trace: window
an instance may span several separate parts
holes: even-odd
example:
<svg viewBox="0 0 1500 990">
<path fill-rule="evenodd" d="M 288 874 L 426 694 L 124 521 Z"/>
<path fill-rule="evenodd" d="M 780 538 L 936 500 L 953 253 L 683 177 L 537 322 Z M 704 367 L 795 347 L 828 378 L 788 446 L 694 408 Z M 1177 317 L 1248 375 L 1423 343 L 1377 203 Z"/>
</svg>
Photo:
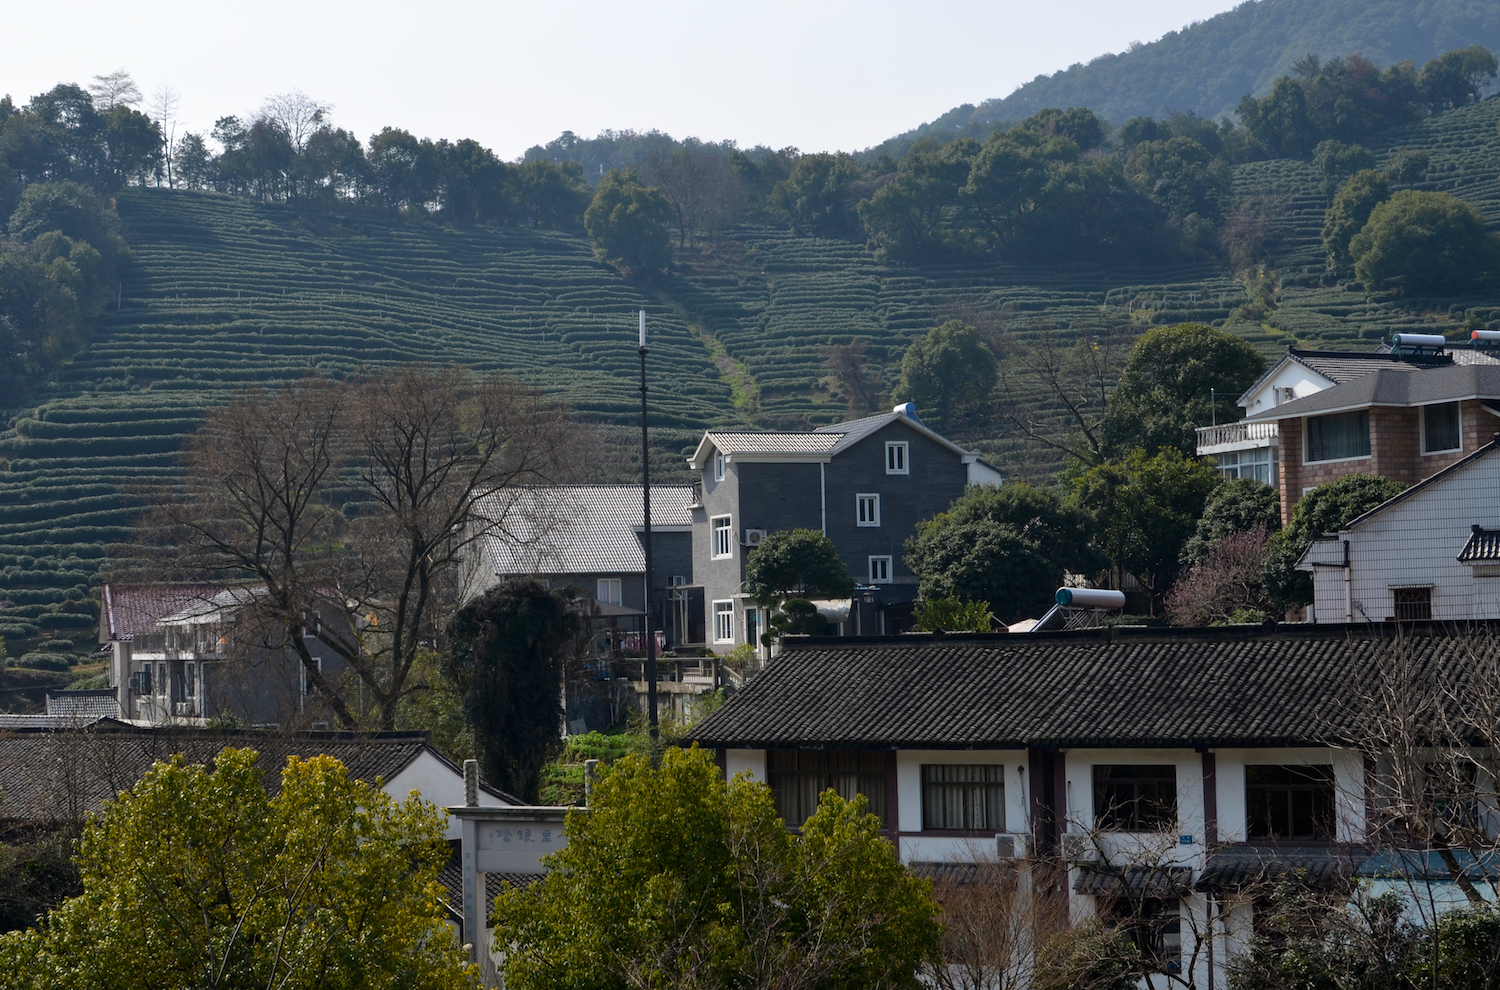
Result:
<svg viewBox="0 0 1500 990">
<path fill-rule="evenodd" d="M 871 584 L 891 583 L 892 555 L 869 556 L 869 580 Z"/>
<path fill-rule="evenodd" d="M 800 827 L 816 810 L 821 793 L 831 788 L 848 801 L 862 794 L 868 799 L 868 811 L 884 819 L 886 814 L 886 753 L 881 751 L 770 750 L 767 755 L 768 779 L 778 813 L 789 826 Z"/>
<path fill-rule="evenodd" d="M 733 554 L 732 517 L 728 516 L 722 516 L 711 519 L 712 535 L 712 555 L 714 559 L 731 558 Z"/>
<path fill-rule="evenodd" d="M 1399 621 L 1427 621 L 1432 619 L 1431 597 L 1432 587 L 1392 588 L 1394 603 L 1394 620 Z"/>
<path fill-rule="evenodd" d="M 1220 475 L 1226 479 L 1253 478 L 1268 484 L 1273 483 L 1272 451 L 1268 446 L 1246 450 L 1229 452 L 1213 455 Z"/>
<path fill-rule="evenodd" d="M 672 575 L 668 581 L 668 586 L 673 588 L 685 586 L 689 583 L 686 575 Z"/>
<path fill-rule="evenodd" d="M 722 452 L 716 450 L 713 459 L 714 481 L 723 481 L 726 473 L 726 457 Z"/>
<path fill-rule="evenodd" d="M 1171 765 L 1094 765 L 1093 770 L 1093 792 L 1095 823 L 1100 828 L 1139 832 L 1175 827 L 1177 822 L 1176 781 L 1176 767 Z"/>
<path fill-rule="evenodd" d="M 300 668 L 301 674 L 301 702 L 300 707 L 305 708 L 306 702 L 309 696 L 316 698 L 319 694 L 319 689 L 310 676 L 307 668 L 304 666 Z M 322 673 L 323 665 L 321 657 L 311 657 L 318 674 Z"/>
<path fill-rule="evenodd" d="M 1000 832 L 1005 830 L 1003 765 L 948 765 L 940 764 L 921 766 L 923 830 L 945 829 Z"/>
<path fill-rule="evenodd" d="M 1370 456 L 1371 450 L 1369 436 L 1369 414 L 1366 409 L 1355 412 L 1307 418 L 1306 461 L 1310 462 L 1347 459 Z"/>
<path fill-rule="evenodd" d="M 617 605 L 622 605 L 622 579 L 597 579 L 596 600 L 602 603 Z"/>
<path fill-rule="evenodd" d="M 1422 407 L 1421 414 L 1423 428 L 1422 433 L 1423 441 L 1422 452 L 1426 454 L 1461 450 L 1461 438 L 1460 405 L 1457 401 L 1443 404 Z"/>
<path fill-rule="evenodd" d="M 1297 766 L 1251 765 L 1246 767 L 1246 791 L 1249 837 L 1254 838 L 1272 838 L 1332 839 L 1335 833 L 1333 767 L 1326 765 Z"/>
<path fill-rule="evenodd" d="M 857 526 L 862 527 L 878 527 L 880 523 L 880 496 L 876 494 L 860 494 L 856 495 L 857 503 Z"/>
<path fill-rule="evenodd" d="M 1440 831 L 1450 843 L 1462 844 L 1470 841 L 1484 826 L 1479 793 L 1477 768 L 1472 762 L 1457 759 L 1423 765 L 1422 805 L 1430 822 L 1440 827 Z"/>
<path fill-rule="evenodd" d="M 716 643 L 734 643 L 734 607 L 732 601 L 715 601 L 713 605 L 714 615 L 714 639 Z"/>
<path fill-rule="evenodd" d="M 891 475 L 904 475 L 909 474 L 908 457 L 908 442 L 886 442 L 886 474 Z"/>
<path fill-rule="evenodd" d="M 1164 973 L 1178 973 L 1181 969 L 1180 901 L 1175 899 L 1142 897 L 1138 898 L 1113 898 L 1100 905 L 1100 914 L 1116 925 L 1135 947 L 1149 971 Z"/>
</svg>

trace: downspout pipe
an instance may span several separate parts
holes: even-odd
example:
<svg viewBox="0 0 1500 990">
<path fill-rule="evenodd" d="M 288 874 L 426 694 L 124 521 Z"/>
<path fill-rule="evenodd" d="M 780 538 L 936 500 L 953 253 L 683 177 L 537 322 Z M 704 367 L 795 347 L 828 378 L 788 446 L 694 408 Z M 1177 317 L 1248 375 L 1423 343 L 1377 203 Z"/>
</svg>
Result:
<svg viewBox="0 0 1500 990">
<path fill-rule="evenodd" d="M 827 532 L 826 491 L 826 462 L 819 461 L 820 473 L 821 526 L 822 535 L 826 536 Z"/>
<path fill-rule="evenodd" d="M 1350 557 L 1350 544 L 1348 539 L 1342 540 L 1343 550 L 1344 588 L 1345 610 L 1345 623 L 1353 623 L 1352 598 L 1352 567 Z"/>
</svg>

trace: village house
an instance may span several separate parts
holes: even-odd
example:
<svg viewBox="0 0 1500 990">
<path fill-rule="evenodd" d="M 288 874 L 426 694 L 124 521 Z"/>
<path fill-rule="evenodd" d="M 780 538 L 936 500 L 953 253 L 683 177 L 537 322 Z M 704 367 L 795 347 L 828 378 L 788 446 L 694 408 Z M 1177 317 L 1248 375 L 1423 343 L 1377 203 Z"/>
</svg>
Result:
<svg viewBox="0 0 1500 990">
<path fill-rule="evenodd" d="M 1438 472 L 1488 440 L 1500 423 L 1500 362 L 1491 342 L 1447 343 L 1442 338 L 1397 334 L 1388 350 L 1364 354 L 1289 349 L 1237 402 L 1247 413 L 1238 423 L 1199 426 L 1197 454 L 1213 457 L 1225 477 L 1253 477 L 1279 488 L 1284 523 L 1301 496 L 1314 487 L 1358 471 L 1412 484 Z"/>
<path fill-rule="evenodd" d="M 121 718 L 146 724 L 201 724 L 210 719 L 228 717 L 248 725 L 327 728 L 331 719 L 299 656 L 270 633 L 242 620 L 260 592 L 248 585 L 158 584 L 106 584 L 102 589 L 98 641 L 110 653 L 109 678 Z M 322 674 L 335 677 L 345 665 L 325 643 L 309 635 L 309 651 Z"/>
<path fill-rule="evenodd" d="M 695 577 L 707 606 L 708 642 L 717 651 L 748 643 L 759 647 L 769 621 L 767 610 L 751 600 L 744 587 L 746 555 L 770 533 L 797 528 L 817 530 L 830 538 L 858 587 L 852 600 L 824 605 L 844 635 L 877 634 L 908 629 L 919 580 L 903 562 L 903 547 L 922 521 L 948 509 L 970 484 L 1001 484 L 1001 474 L 977 455 L 923 426 L 910 402 L 884 414 L 801 432 L 706 431 L 688 464 L 702 475 L 698 499 L 691 505 Z"/>
<path fill-rule="evenodd" d="M 776 662 L 688 733 L 692 741 L 717 750 L 724 774 L 747 773 L 770 786 L 779 812 L 793 827 L 810 814 L 824 789 L 866 798 L 904 862 L 926 872 L 983 860 L 1009 860 L 1064 871 L 1065 914 L 1075 924 L 1097 915 L 1133 917 L 1164 972 L 1191 973 L 1197 986 L 1226 987 L 1226 964 L 1254 931 L 1269 879 L 1303 876 L 1338 886 L 1364 875 L 1377 887 L 1394 882 L 1378 861 L 1372 778 L 1383 755 L 1360 748 L 1367 735 L 1346 699 L 1390 643 L 1383 627 L 1284 626 L 1277 629 L 1160 630 L 1116 627 L 1084 632 L 899 638 L 882 641 L 789 641 Z M 1410 649 L 1421 664 L 1439 664 L 1455 654 L 1451 630 L 1406 625 Z"/>
<path fill-rule="evenodd" d="M 1323 624 L 1423 620 L 1456 621 L 1500 618 L 1500 473 L 1500 443 L 1493 438 L 1452 464 L 1350 522 L 1337 533 L 1318 535 L 1297 565 L 1314 576 L 1313 620 Z"/>
</svg>

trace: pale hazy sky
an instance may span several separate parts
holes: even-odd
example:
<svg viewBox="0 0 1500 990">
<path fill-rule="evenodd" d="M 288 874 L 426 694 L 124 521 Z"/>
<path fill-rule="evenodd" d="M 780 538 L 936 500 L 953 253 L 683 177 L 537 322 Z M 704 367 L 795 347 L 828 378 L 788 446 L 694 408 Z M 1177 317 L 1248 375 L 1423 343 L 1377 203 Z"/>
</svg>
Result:
<svg viewBox="0 0 1500 990">
<path fill-rule="evenodd" d="M 1053 0 L 1046 2 L 943 0 L 850 3 L 819 0 L 726 4 L 647 0 L 636 3 L 489 3 L 440 0 L 413 3 L 262 0 L 258 3 L 163 0 L 149 4 L 35 0 L 8 6 L 0 88 L 21 102 L 61 81 L 87 83 L 92 75 L 126 67 L 147 94 L 166 84 L 180 91 L 179 127 L 206 132 L 219 115 L 249 115 L 270 95 L 298 88 L 335 106 L 334 121 L 365 139 L 388 123 L 429 138 L 475 138 L 508 159 L 567 130 L 589 136 L 605 128 L 661 129 L 674 135 L 816 150 L 865 148 L 958 105 L 1006 95 L 1026 80 L 1163 34 L 1235 6 L 1235 0 Z"/>
</svg>

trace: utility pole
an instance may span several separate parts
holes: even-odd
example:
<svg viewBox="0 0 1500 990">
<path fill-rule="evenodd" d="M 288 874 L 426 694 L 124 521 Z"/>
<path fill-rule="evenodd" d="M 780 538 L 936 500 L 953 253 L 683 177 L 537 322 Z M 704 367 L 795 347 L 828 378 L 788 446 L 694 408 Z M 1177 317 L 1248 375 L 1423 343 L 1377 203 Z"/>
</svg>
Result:
<svg viewBox="0 0 1500 990">
<path fill-rule="evenodd" d="M 658 710 L 655 632 L 652 620 L 651 599 L 653 586 L 652 536 L 650 500 L 647 383 L 646 370 L 647 349 L 646 328 L 646 313 L 643 308 L 639 313 L 639 351 L 641 367 L 642 494 L 643 514 L 643 544 L 645 571 L 645 595 L 643 624 L 645 635 L 645 676 L 647 683 L 647 712 L 650 735 L 653 740 L 658 739 Z"/>
</svg>

